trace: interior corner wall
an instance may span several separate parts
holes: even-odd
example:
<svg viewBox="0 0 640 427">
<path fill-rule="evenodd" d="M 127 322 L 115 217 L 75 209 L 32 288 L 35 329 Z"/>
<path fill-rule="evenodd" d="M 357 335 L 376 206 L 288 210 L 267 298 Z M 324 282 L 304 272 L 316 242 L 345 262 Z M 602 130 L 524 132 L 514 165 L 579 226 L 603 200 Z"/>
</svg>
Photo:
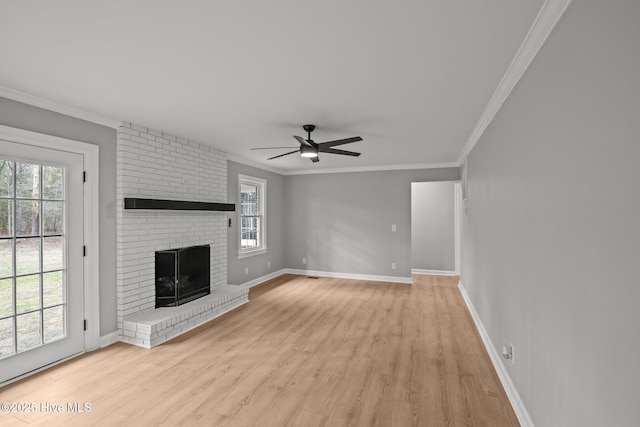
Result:
<svg viewBox="0 0 640 427">
<path fill-rule="evenodd" d="M 640 258 L 640 199 L 637 187 L 640 183 L 638 121 L 640 114 L 640 25 L 640 1 L 581 0 L 573 2 L 468 158 L 468 200 L 462 210 L 462 282 L 494 346 L 514 344 L 514 363 L 503 362 L 534 424 L 540 426 L 635 426 L 638 422 L 637 386 L 640 382 L 638 325 L 640 320 L 637 262 Z"/>
<path fill-rule="evenodd" d="M 455 193 L 454 182 L 413 182 L 411 186 L 411 270 L 442 271 L 455 272 Z"/>
<path fill-rule="evenodd" d="M 0 124 L 16 128 L 83 142 L 99 146 L 99 165 L 100 173 L 99 192 L 99 206 L 100 216 L 99 247 L 100 251 L 99 262 L 100 335 L 105 335 L 117 330 L 116 307 L 116 130 L 107 127 L 15 101 L 0 97 Z"/>
<path fill-rule="evenodd" d="M 303 175 L 290 175 L 285 177 L 285 201 L 287 208 L 285 212 L 285 265 L 289 268 L 314 271 L 407 278 L 411 278 L 411 183 L 421 181 L 451 181 L 459 179 L 459 167 L 436 169 L 402 170 Z M 398 265 L 396 270 L 391 269 L 394 262 Z M 394 223 L 398 231 L 391 231 Z M 307 264 L 302 264 L 302 258 L 306 258 Z"/>
<path fill-rule="evenodd" d="M 231 161 L 227 161 L 227 197 L 228 203 L 236 203 L 236 211 L 228 216 L 232 219 L 227 235 L 228 248 L 227 259 L 228 270 L 227 272 L 229 284 L 243 284 L 279 271 L 287 267 L 284 262 L 284 248 L 286 244 L 284 238 L 285 223 L 284 218 L 287 208 L 284 198 L 284 184 L 285 176 Z M 268 249 L 266 253 L 243 258 L 238 258 L 239 242 L 239 207 L 238 174 L 242 174 L 267 180 L 267 243 Z"/>
</svg>

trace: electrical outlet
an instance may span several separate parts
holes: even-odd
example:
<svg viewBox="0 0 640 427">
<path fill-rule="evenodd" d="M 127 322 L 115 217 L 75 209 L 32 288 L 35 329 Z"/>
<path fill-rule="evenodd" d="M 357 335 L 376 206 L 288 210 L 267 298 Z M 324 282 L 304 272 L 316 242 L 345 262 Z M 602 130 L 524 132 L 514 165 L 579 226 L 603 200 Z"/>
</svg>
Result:
<svg viewBox="0 0 640 427">
<path fill-rule="evenodd" d="M 395 262 L 394 261 L 391 265 L 392 270 L 396 270 L 397 266 Z"/>
<path fill-rule="evenodd" d="M 245 269 L 245 275 L 248 275 L 249 274 L 249 270 L 247 266 Z"/>
<path fill-rule="evenodd" d="M 503 347 L 502 354 L 504 359 L 509 360 L 510 360 L 513 365 L 515 363 L 514 362 L 513 344 L 504 344 Z"/>
<path fill-rule="evenodd" d="M 302 258 L 302 263 L 305 264 L 307 263 L 307 259 L 306 258 Z"/>
<path fill-rule="evenodd" d="M 391 229 L 392 232 L 396 232 L 397 230 L 396 224 L 392 224 Z"/>
<path fill-rule="evenodd" d="M 267 268 L 270 268 L 271 266 L 271 265 L 270 261 L 267 261 Z"/>
</svg>

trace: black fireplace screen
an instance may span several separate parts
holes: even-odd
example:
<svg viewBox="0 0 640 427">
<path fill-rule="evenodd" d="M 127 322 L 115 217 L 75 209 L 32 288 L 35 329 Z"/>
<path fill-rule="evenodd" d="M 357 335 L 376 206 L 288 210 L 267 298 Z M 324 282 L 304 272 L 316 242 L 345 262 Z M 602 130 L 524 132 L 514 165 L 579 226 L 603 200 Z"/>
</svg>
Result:
<svg viewBox="0 0 640 427">
<path fill-rule="evenodd" d="M 162 307 L 177 306 L 210 294 L 210 245 L 205 245 L 159 251 L 155 252 L 155 266 L 156 308 Z"/>
</svg>

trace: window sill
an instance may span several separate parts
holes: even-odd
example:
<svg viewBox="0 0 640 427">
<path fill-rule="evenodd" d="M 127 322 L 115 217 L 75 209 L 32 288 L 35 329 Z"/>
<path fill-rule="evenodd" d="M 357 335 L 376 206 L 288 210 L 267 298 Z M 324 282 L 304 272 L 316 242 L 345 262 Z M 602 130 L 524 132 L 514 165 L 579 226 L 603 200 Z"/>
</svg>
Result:
<svg viewBox="0 0 640 427">
<path fill-rule="evenodd" d="M 262 249 L 258 249 L 249 251 L 239 252 L 238 255 L 238 259 L 246 258 L 249 257 L 266 253 L 267 252 L 267 248 L 260 248 Z"/>
</svg>

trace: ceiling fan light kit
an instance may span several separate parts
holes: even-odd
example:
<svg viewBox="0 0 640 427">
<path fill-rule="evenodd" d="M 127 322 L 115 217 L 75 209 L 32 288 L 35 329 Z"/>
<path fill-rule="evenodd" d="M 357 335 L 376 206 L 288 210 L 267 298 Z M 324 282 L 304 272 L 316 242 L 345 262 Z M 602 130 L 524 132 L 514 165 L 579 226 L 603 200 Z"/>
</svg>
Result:
<svg viewBox="0 0 640 427">
<path fill-rule="evenodd" d="M 317 157 L 318 155 L 318 149 L 317 147 L 307 146 L 301 146 L 300 149 L 301 156 L 306 158 Z"/>
<path fill-rule="evenodd" d="M 271 160 L 299 152 L 302 157 L 308 158 L 314 163 L 319 162 L 319 152 L 326 153 L 351 156 L 355 157 L 360 156 L 360 153 L 332 148 L 334 147 L 363 140 L 360 136 L 320 143 L 314 142 L 311 138 L 311 132 L 315 131 L 316 125 L 308 124 L 303 126 L 308 135 L 307 139 L 294 135 L 294 137 L 300 145 L 299 149 L 269 158 L 268 160 Z M 261 148 L 252 148 L 251 150 L 288 148 L 286 147 L 263 147 Z"/>
</svg>

